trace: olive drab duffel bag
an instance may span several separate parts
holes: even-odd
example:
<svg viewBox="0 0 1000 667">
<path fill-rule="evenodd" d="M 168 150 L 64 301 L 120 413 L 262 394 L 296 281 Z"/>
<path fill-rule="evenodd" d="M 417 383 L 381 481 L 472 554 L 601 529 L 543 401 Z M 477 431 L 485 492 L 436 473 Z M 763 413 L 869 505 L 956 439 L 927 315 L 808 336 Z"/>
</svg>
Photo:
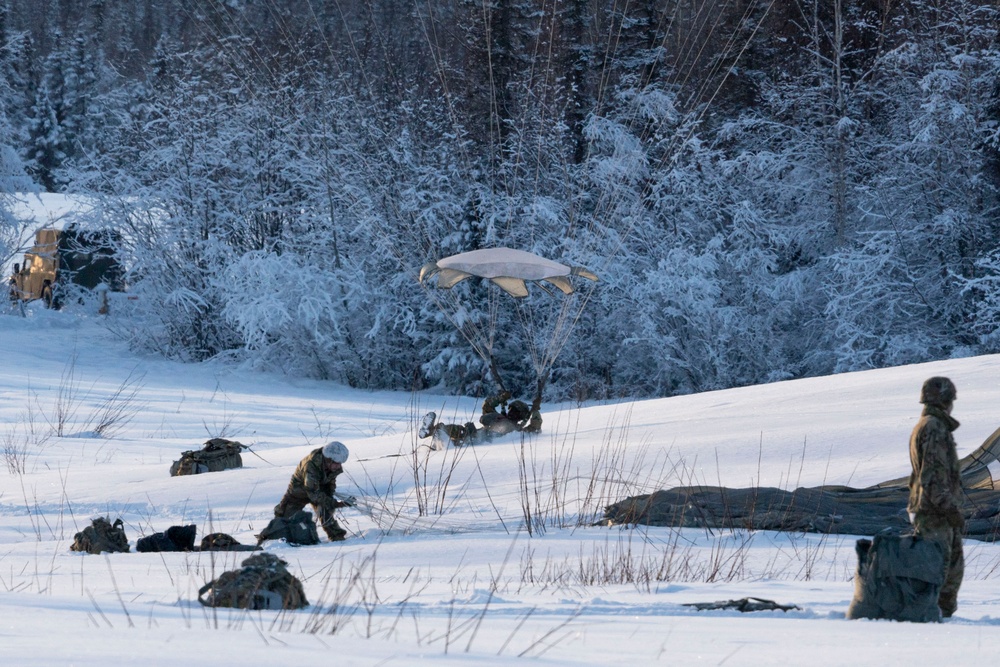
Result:
<svg viewBox="0 0 1000 667">
<path fill-rule="evenodd" d="M 124 530 L 122 521 L 119 517 L 112 523 L 107 517 L 98 517 L 93 519 L 91 525 L 75 534 L 73 543 L 70 548 L 73 551 L 86 552 L 92 554 L 99 554 L 103 552 L 129 552 L 129 543 Z"/>
<path fill-rule="evenodd" d="M 199 601 L 203 606 L 239 608 L 255 610 L 266 609 L 298 609 L 309 606 L 301 582 L 287 570 L 287 562 L 270 553 L 260 553 L 245 559 L 240 570 L 224 572 L 221 576 L 203 586 L 199 591 Z"/>
<path fill-rule="evenodd" d="M 884 619 L 915 622 L 936 622 L 941 620 L 938 598 L 944 582 L 944 569 L 945 559 L 943 547 L 936 542 L 916 535 L 899 535 L 880 532 L 873 540 L 861 539 L 856 542 L 856 552 L 859 560 L 855 578 L 855 593 L 846 615 L 848 619 Z"/>
<path fill-rule="evenodd" d="M 201 542 L 199 550 L 202 551 L 257 551 L 263 549 L 259 546 L 255 545 L 243 545 L 230 535 L 218 532 L 206 535 Z"/>
<path fill-rule="evenodd" d="M 220 471 L 242 467 L 241 450 L 250 448 L 240 443 L 222 438 L 214 438 L 205 442 L 202 449 L 183 452 L 180 459 L 173 462 L 170 468 L 170 476 L 176 476 L 189 475 Z"/>
</svg>

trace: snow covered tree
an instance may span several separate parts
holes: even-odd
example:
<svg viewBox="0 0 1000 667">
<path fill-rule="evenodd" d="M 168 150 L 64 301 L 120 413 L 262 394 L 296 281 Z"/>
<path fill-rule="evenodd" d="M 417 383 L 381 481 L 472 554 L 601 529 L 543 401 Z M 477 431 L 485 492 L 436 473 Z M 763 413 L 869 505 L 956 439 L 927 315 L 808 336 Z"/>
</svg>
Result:
<svg viewBox="0 0 1000 667">
<path fill-rule="evenodd" d="M 17 151 L 20 134 L 10 120 L 11 114 L 17 111 L 21 104 L 16 86 L 20 83 L 18 75 L 19 46 L 23 43 L 21 37 L 9 28 L 9 8 L 6 2 L 0 2 L 0 266 L 4 266 L 21 250 L 20 245 L 24 224 L 16 219 L 11 212 L 15 194 L 32 192 L 34 187 L 26 172 Z"/>
<path fill-rule="evenodd" d="M 827 285 L 831 297 L 826 316 L 837 324 L 835 340 L 839 370 L 907 363 L 970 353 L 977 341 L 976 319 L 979 300 L 990 293 L 962 287 L 979 278 L 984 259 L 993 253 L 1000 239 L 995 213 L 997 198 L 996 184 L 983 176 L 989 162 L 989 138 L 993 131 L 988 111 L 1000 55 L 995 42 L 996 9 L 971 2 L 956 2 L 911 16 L 900 44 L 878 61 L 877 82 L 882 93 L 881 106 L 872 123 L 882 142 L 869 155 L 871 163 L 863 197 L 864 229 L 853 244 L 829 258 L 835 278 Z"/>
</svg>

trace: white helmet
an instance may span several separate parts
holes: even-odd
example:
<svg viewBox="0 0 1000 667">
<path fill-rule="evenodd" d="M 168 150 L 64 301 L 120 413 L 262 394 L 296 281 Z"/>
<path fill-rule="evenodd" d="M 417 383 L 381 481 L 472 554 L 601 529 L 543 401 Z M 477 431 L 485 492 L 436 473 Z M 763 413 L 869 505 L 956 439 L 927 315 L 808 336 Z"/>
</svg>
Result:
<svg viewBox="0 0 1000 667">
<path fill-rule="evenodd" d="M 347 447 L 342 443 L 338 441 L 331 441 L 321 449 L 323 456 L 334 461 L 341 464 L 347 461 L 349 454 Z"/>
</svg>

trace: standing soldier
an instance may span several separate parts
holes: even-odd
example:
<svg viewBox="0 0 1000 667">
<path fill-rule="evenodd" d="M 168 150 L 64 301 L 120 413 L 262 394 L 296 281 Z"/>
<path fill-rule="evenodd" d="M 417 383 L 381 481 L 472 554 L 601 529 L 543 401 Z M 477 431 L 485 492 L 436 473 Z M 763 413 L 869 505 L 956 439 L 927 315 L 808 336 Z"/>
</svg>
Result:
<svg viewBox="0 0 1000 667">
<path fill-rule="evenodd" d="M 944 617 L 951 617 L 957 608 L 957 597 L 964 573 L 964 560 L 962 538 L 964 530 L 964 518 L 961 511 L 963 493 L 955 441 L 952 433 L 960 424 L 950 415 L 957 393 L 955 385 L 946 377 L 932 377 L 924 382 L 919 400 L 924 406 L 922 415 L 912 433 L 910 441 L 910 455 L 912 471 L 909 481 L 909 500 L 907 508 L 917 534 L 941 544 L 945 555 L 945 577 L 938 604 Z"/>
<path fill-rule="evenodd" d="M 332 441 L 323 447 L 314 450 L 301 461 L 294 472 L 284 495 L 274 510 L 275 517 L 289 518 L 308 504 L 312 504 L 320 524 L 331 541 L 343 541 L 347 532 L 341 528 L 334 515 L 334 509 L 353 505 L 349 502 L 338 501 L 332 496 L 336 490 L 336 479 L 343 471 L 343 463 L 348 459 L 349 453 L 345 445 L 337 441 Z"/>
</svg>

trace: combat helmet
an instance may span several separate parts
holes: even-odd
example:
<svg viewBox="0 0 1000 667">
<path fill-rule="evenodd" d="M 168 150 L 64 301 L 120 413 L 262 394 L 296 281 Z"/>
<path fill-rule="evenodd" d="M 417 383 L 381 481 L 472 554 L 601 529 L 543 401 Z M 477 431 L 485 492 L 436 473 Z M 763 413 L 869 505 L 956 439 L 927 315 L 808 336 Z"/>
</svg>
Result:
<svg viewBox="0 0 1000 667">
<path fill-rule="evenodd" d="M 321 449 L 323 456 L 336 462 L 341 464 L 347 461 L 349 454 L 347 447 L 342 443 L 338 441 L 331 441 Z"/>
<path fill-rule="evenodd" d="M 953 382 L 947 377 L 936 376 L 930 378 L 925 381 L 922 387 L 920 397 L 920 403 L 928 405 L 934 405 L 943 406 L 951 403 L 957 398 L 957 391 Z"/>
<path fill-rule="evenodd" d="M 530 407 L 523 401 L 519 400 L 515 400 L 507 407 L 507 414 L 508 418 L 515 422 L 520 422 L 527 419 L 530 415 Z"/>
</svg>

